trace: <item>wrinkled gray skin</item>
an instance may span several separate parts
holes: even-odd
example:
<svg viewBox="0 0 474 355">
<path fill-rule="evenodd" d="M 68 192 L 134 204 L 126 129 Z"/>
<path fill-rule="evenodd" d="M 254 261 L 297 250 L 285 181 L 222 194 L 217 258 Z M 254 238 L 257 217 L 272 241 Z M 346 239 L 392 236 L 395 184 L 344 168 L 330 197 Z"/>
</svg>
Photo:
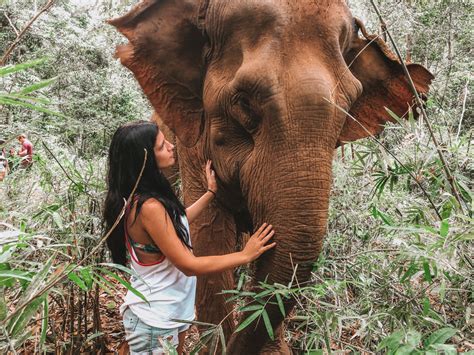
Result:
<svg viewBox="0 0 474 355">
<path fill-rule="evenodd" d="M 123 64 L 133 72 L 158 114 L 178 137 L 179 155 L 186 204 L 192 203 L 206 191 L 205 178 L 202 173 L 206 159 L 212 159 L 218 178 L 218 197 L 192 228 L 195 255 L 225 254 L 235 250 L 239 235 L 267 222 L 274 226 L 276 247 L 262 256 L 255 264 L 255 280 L 288 284 L 297 264 L 296 277 L 300 283 L 309 280 L 312 267 L 320 252 L 326 229 L 334 149 L 343 142 L 355 140 L 382 131 L 382 124 L 391 119 L 384 110 L 385 105 L 402 117 L 408 109 L 413 99 L 400 65 L 382 41 L 365 33 L 365 39 L 358 36 L 360 22 L 354 21 L 344 1 L 276 0 L 216 0 L 208 2 L 185 0 L 143 1 L 123 17 L 111 21 L 131 42 L 118 48 L 117 53 Z M 268 304 L 267 309 L 273 328 L 277 329 L 277 339 L 270 342 L 262 320 L 231 336 L 235 324 L 229 316 L 223 323 L 230 354 L 290 353 L 282 338 L 280 328 L 283 316 L 276 306 Z M 218 324 L 234 308 L 217 292 L 234 287 L 233 271 L 199 278 L 197 297 L 198 320 Z M 413 64 L 409 68 L 418 90 L 426 94 L 432 75 L 422 67 Z M 286 314 L 293 308 L 293 301 L 285 301 Z M 361 124 L 350 119 L 344 111 L 350 112 Z"/>
</svg>

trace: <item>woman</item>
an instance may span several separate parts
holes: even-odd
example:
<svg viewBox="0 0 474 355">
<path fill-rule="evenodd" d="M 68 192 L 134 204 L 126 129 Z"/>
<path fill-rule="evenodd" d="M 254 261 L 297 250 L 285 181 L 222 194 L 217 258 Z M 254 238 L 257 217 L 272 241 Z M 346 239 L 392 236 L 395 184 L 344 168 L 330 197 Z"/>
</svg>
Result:
<svg viewBox="0 0 474 355">
<path fill-rule="evenodd" d="M 175 164 L 174 147 L 164 136 L 155 123 L 143 121 L 138 121 L 120 127 L 113 136 L 109 152 L 108 191 L 105 203 L 104 219 L 107 230 L 111 228 L 123 207 L 124 201 L 131 193 L 139 177 L 144 157 L 144 149 L 148 152 L 145 166 L 130 205 L 120 223 L 107 240 L 114 263 L 127 265 L 127 249 L 131 258 L 131 267 L 138 275 L 131 278 L 131 285 L 147 298 L 147 303 L 134 293 L 129 291 L 121 308 L 127 341 L 132 354 L 164 354 L 163 343 L 166 341 L 177 347 L 178 353 L 182 352 L 185 334 L 190 325 L 174 321 L 178 319 L 190 321 L 194 319 L 194 304 L 197 275 L 224 271 L 253 261 L 264 252 L 275 246 L 275 243 L 266 244 L 274 234 L 271 225 L 263 224 L 255 234 L 251 237 L 242 251 L 225 255 L 198 257 L 193 256 L 188 222 L 192 223 L 215 196 L 217 185 L 209 160 L 205 168 L 208 186 L 207 192 L 190 207 L 185 208 L 174 193 L 170 184 L 161 171 Z"/>
</svg>

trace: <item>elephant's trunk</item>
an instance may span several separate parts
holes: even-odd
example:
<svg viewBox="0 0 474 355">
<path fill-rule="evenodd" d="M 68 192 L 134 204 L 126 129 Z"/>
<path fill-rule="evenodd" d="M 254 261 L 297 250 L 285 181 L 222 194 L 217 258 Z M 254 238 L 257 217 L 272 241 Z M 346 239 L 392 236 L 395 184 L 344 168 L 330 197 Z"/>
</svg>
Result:
<svg viewBox="0 0 474 355">
<path fill-rule="evenodd" d="M 273 202 L 266 204 L 264 210 L 259 212 L 260 217 L 257 226 L 262 222 L 271 223 L 274 227 L 277 246 L 272 250 L 263 255 L 257 262 L 257 280 L 265 280 L 285 284 L 289 283 L 294 274 L 302 283 L 309 279 L 311 269 L 321 250 L 322 243 L 326 230 L 328 212 L 329 196 L 331 185 L 331 166 L 332 152 L 311 147 L 307 147 L 304 151 L 307 157 L 296 156 L 290 165 L 279 171 L 274 171 L 268 179 L 268 187 L 262 189 L 261 194 L 273 194 L 262 199 Z M 278 162 L 276 165 L 274 170 L 278 170 Z M 293 271 L 297 265 L 296 275 Z"/>
<path fill-rule="evenodd" d="M 333 149 L 324 150 L 308 147 L 306 158 L 300 157 L 293 160 L 291 164 L 284 169 L 279 170 L 278 160 L 274 160 L 275 171 L 269 176 L 264 186 L 256 187 L 259 191 L 262 201 L 273 201 L 264 207 L 254 203 L 249 204 L 252 213 L 257 214 L 256 226 L 263 222 L 271 223 L 274 227 L 275 233 L 274 239 L 277 243 L 276 247 L 264 254 L 257 260 L 256 275 L 256 281 L 264 281 L 269 284 L 278 283 L 286 285 L 293 281 L 292 287 L 305 284 L 310 279 L 313 266 L 321 250 L 323 240 L 326 230 L 331 179 L 331 161 Z M 279 353 L 284 343 L 282 338 L 270 343 L 264 322 L 261 318 L 257 325 L 253 324 L 229 341 L 228 354 L 240 354 Z M 274 297 L 267 303 L 266 310 L 270 318 L 273 330 L 279 328 L 284 319 Z M 295 300 L 285 300 L 285 309 L 287 315 L 295 305 Z M 252 348 L 248 348 L 248 344 L 252 344 Z M 266 351 L 261 352 L 264 346 Z M 244 318 L 249 315 L 245 313 Z"/>
<path fill-rule="evenodd" d="M 253 166 L 271 167 L 271 170 L 253 169 L 247 177 L 264 184 L 248 184 L 248 189 L 243 191 L 247 198 L 249 213 L 253 216 L 255 228 L 265 221 L 274 225 L 276 246 L 257 260 L 256 280 L 287 285 L 293 280 L 293 286 L 309 281 L 314 264 L 321 250 L 327 224 L 329 199 L 332 177 L 332 161 L 340 117 L 324 97 L 329 97 L 330 93 L 316 97 L 313 92 L 318 92 L 313 85 L 308 88 L 300 82 L 296 91 L 298 95 L 291 100 L 290 114 L 285 119 L 275 120 L 279 124 L 286 124 L 285 129 L 275 128 L 271 147 L 261 149 L 263 160 Z M 259 352 L 269 339 L 263 320 L 256 326 L 252 325 L 242 334 L 232 337 L 228 349 L 231 354 L 243 353 L 250 354 Z M 274 329 L 280 326 L 283 317 L 278 307 L 268 302 L 266 309 Z M 251 339 L 252 349 L 242 349 L 240 344 L 250 344 L 243 339 L 247 337 Z M 294 301 L 285 301 L 285 308 L 288 313 L 294 305 Z M 325 92 L 322 83 L 318 80 L 319 92 Z"/>
<path fill-rule="evenodd" d="M 287 284 L 293 276 L 293 268 L 298 265 L 296 276 L 305 282 L 309 279 L 312 265 L 318 257 L 326 230 L 332 175 L 332 162 L 337 135 L 342 121 L 339 112 L 329 103 L 331 83 L 319 78 L 311 80 L 304 78 L 310 75 L 303 73 L 297 84 L 290 85 L 285 102 L 284 108 L 278 111 L 284 115 L 283 119 L 273 118 L 273 123 L 268 129 L 272 136 L 271 143 L 265 147 L 255 147 L 257 153 L 253 166 L 265 166 L 267 170 L 253 169 L 251 181 L 261 181 L 261 184 L 247 183 L 248 190 L 243 192 L 247 195 L 249 212 L 253 217 L 255 227 L 264 222 L 271 223 L 274 227 L 277 246 L 258 260 L 257 279 Z"/>
</svg>

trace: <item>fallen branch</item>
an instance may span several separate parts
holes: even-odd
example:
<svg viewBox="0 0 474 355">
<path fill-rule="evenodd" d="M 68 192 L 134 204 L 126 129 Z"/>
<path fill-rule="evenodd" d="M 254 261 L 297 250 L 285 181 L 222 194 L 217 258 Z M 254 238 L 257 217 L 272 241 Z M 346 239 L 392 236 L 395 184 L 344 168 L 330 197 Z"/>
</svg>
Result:
<svg viewBox="0 0 474 355">
<path fill-rule="evenodd" d="M 34 17 L 30 19 L 23 29 L 18 33 L 16 38 L 10 46 L 5 52 L 1 60 L 0 61 L 0 66 L 4 66 L 6 63 L 8 58 L 14 49 L 18 44 L 27 31 L 37 19 L 41 14 L 49 10 L 53 4 L 54 4 L 55 0 L 48 0 L 48 1 L 38 12 Z"/>
</svg>

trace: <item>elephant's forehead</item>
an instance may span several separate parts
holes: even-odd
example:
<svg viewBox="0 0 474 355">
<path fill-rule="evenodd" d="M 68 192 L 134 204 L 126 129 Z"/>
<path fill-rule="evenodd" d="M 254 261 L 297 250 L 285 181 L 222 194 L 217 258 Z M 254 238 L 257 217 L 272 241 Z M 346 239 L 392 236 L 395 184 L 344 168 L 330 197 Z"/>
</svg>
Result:
<svg viewBox="0 0 474 355">
<path fill-rule="evenodd" d="M 318 26 L 322 27 L 334 25 L 334 21 L 343 20 L 348 15 L 348 11 L 345 1 L 341 0 L 243 0 L 236 1 L 222 0 L 216 0 L 211 3 L 210 10 L 208 13 L 210 26 L 209 30 L 225 31 L 238 29 L 251 31 L 253 29 L 257 29 L 261 31 L 266 28 L 271 26 L 276 28 L 281 27 L 285 27 L 297 24 Z"/>
</svg>

